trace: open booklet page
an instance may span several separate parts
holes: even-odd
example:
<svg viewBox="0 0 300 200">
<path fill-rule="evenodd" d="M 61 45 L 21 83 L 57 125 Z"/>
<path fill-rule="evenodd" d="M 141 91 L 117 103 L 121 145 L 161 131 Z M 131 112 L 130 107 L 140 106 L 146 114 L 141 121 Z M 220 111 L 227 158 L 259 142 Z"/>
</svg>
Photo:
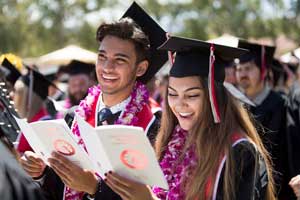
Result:
<svg viewBox="0 0 300 200">
<path fill-rule="evenodd" d="M 132 180 L 152 186 L 158 186 L 165 189 L 168 189 L 168 185 L 156 158 L 154 150 L 149 141 L 143 129 L 139 127 L 119 125 L 106 125 L 95 128 L 91 126 L 76 114 L 76 120 L 78 124 L 81 136 L 89 153 L 91 160 L 100 168 L 102 168 L 102 172 L 114 171 L 120 175 Z"/>
<path fill-rule="evenodd" d="M 48 164 L 47 160 L 50 156 L 53 151 L 58 152 L 63 155 L 71 161 L 81 167 L 90 170 L 94 170 L 92 162 L 85 151 L 77 144 L 71 131 L 63 119 L 42 121 L 35 122 L 29 123 L 24 119 L 15 118 L 20 128 L 28 142 L 34 151 L 41 156 L 44 161 Z"/>
</svg>

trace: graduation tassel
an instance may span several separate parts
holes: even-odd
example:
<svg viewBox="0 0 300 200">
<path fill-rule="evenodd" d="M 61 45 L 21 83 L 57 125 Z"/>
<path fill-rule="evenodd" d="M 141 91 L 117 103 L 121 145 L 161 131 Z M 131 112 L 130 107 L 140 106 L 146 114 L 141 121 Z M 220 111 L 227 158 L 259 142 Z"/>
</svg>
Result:
<svg viewBox="0 0 300 200">
<path fill-rule="evenodd" d="M 262 45 L 261 54 L 261 80 L 263 81 L 265 79 L 266 73 L 266 63 L 265 50 L 265 46 Z"/>
<path fill-rule="evenodd" d="M 212 43 L 210 49 L 209 66 L 208 83 L 209 96 L 210 100 L 211 107 L 214 120 L 215 123 L 220 123 L 220 115 L 217 101 L 216 97 L 214 81 L 214 64 L 215 60 L 214 51 L 214 46 Z"/>
<path fill-rule="evenodd" d="M 172 67 L 174 63 L 174 56 L 171 51 L 168 51 L 168 59 L 171 65 Z M 170 38 L 170 34 L 168 33 L 166 33 L 166 38 L 169 39 Z"/>
<path fill-rule="evenodd" d="M 28 95 L 27 104 L 27 114 L 26 118 L 28 119 L 30 112 L 30 111 L 32 104 L 33 88 L 34 81 L 33 72 L 30 68 L 29 71 L 30 69 L 29 74 L 30 72 L 29 78 L 29 82 L 30 80 L 29 85 Z"/>
<path fill-rule="evenodd" d="M 172 67 L 174 63 L 174 56 L 171 51 L 168 51 L 168 58 L 171 65 Z"/>
</svg>

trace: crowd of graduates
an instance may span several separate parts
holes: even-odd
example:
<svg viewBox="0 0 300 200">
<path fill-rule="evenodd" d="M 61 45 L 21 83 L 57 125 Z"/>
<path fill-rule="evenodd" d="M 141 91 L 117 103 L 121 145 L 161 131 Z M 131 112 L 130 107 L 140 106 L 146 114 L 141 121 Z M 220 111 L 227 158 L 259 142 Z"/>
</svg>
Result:
<svg viewBox="0 0 300 200">
<path fill-rule="evenodd" d="M 241 200 L 248 199 L 269 199 L 290 200 L 300 198 L 300 90 L 300 57 L 291 51 L 289 60 L 274 58 L 275 46 L 270 46 L 239 39 L 236 48 L 195 39 L 170 36 L 137 4 L 133 3 L 119 21 L 101 24 L 97 30 L 96 37 L 99 44 L 97 63 L 87 63 L 74 59 L 69 64 L 60 66 L 55 74 L 41 74 L 36 66 L 29 66 L 14 54 L 3 54 L 0 58 L 0 155 L 0 196 L 4 199 L 62 199 L 66 200 L 89 199 L 135 200 L 154 199 L 168 200 L 211 199 Z M 92 126 L 104 126 L 108 124 L 119 124 L 142 127 L 147 135 L 156 152 L 158 161 L 169 185 L 169 191 L 153 186 L 149 186 L 129 180 L 112 171 L 107 172 L 104 177 L 100 177 L 97 173 L 83 169 L 58 152 L 54 152 L 48 160 L 48 165 L 33 151 L 13 117 L 25 118 L 30 122 L 64 118 L 71 129 L 78 144 L 84 149 L 84 144 L 74 118 L 75 113 L 79 113 Z M 156 74 L 165 65 L 172 66 L 167 75 Z"/>
</svg>

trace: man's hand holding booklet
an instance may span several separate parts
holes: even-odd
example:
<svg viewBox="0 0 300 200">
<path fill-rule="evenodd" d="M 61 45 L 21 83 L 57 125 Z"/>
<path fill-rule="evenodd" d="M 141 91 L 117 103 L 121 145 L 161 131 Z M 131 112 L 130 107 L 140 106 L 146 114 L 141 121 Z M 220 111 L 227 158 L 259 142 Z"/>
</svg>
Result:
<svg viewBox="0 0 300 200">
<path fill-rule="evenodd" d="M 132 180 L 152 186 L 158 186 L 168 190 L 168 185 L 160 168 L 153 149 L 147 137 L 142 128 L 138 127 L 119 125 L 107 125 L 94 128 L 80 117 L 76 115 L 75 119 L 78 124 L 81 136 L 86 146 L 87 152 L 80 147 L 76 142 L 74 137 L 64 120 L 52 120 L 35 122 L 28 124 L 25 120 L 16 118 L 18 124 L 29 143 L 35 152 L 39 154 L 47 164 L 47 159 L 54 150 L 84 169 L 93 170 L 103 177 L 105 172 L 112 171 L 122 176 Z"/>
</svg>

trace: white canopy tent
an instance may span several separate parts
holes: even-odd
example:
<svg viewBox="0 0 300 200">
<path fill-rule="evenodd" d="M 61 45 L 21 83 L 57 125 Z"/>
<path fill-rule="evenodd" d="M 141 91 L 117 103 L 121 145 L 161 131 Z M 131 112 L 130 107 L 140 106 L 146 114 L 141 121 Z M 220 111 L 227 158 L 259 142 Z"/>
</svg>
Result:
<svg viewBox="0 0 300 200">
<path fill-rule="evenodd" d="M 75 45 L 70 45 L 60 49 L 56 50 L 47 54 L 34 59 L 33 64 L 37 65 L 37 66 L 41 72 L 41 73 L 46 74 L 55 73 L 57 70 L 59 66 L 69 64 L 72 60 L 76 60 L 88 63 L 95 63 L 97 58 L 97 54 L 94 52 L 87 50 Z"/>
<path fill-rule="evenodd" d="M 75 59 L 84 62 L 91 63 L 95 63 L 97 56 L 97 54 L 93 52 L 74 45 L 70 45 L 63 48 L 42 56 L 37 59 L 37 64 L 40 65 L 64 65 L 69 63 L 70 61 Z"/>
<path fill-rule="evenodd" d="M 292 56 L 294 55 L 299 61 L 300 59 L 300 48 L 296 48 L 298 49 L 293 50 L 293 55 L 292 54 L 292 52 L 289 52 L 285 54 L 280 57 L 280 60 L 285 63 L 294 62 L 295 62 L 294 59 L 296 59 Z"/>
<path fill-rule="evenodd" d="M 225 34 L 221 36 L 220 37 L 208 40 L 208 42 L 210 42 L 216 44 L 227 46 L 234 47 L 238 47 L 238 44 L 239 38 L 236 37 L 228 34 Z"/>
</svg>

